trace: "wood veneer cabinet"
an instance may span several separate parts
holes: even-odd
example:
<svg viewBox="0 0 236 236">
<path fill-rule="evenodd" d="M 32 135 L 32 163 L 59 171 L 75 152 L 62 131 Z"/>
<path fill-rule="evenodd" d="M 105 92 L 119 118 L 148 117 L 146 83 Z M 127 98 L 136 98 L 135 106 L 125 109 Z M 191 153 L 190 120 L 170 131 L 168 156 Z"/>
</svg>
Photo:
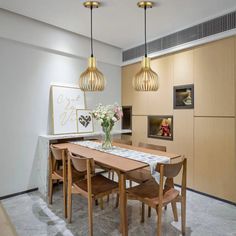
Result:
<svg viewBox="0 0 236 236">
<path fill-rule="evenodd" d="M 144 111 L 144 107 L 138 106 L 138 109 L 133 113 L 135 114 L 152 115 L 172 115 L 173 113 L 173 91 L 172 93 L 173 87 L 172 88 L 173 82 L 173 63 L 172 56 L 165 56 L 167 57 L 163 57 L 153 60 L 152 63 L 152 69 L 158 73 L 159 79 L 159 87 L 158 92 L 145 92 L 146 103 L 145 105 L 145 109 Z M 142 98 L 138 99 L 141 100 Z"/>
<path fill-rule="evenodd" d="M 122 101 L 123 105 L 132 105 L 133 111 L 132 123 L 133 127 L 132 140 L 134 145 L 143 142 L 166 146 L 168 152 L 179 153 L 184 154 L 188 160 L 188 167 L 187 184 L 190 188 L 221 198 L 231 201 L 236 203 L 236 139 L 236 122 L 235 118 L 236 102 L 236 36 L 203 45 L 201 46 L 152 60 L 152 67 L 158 74 L 160 78 L 160 88 L 157 92 L 145 93 L 134 92 L 132 88 L 132 79 L 134 75 L 140 67 L 140 63 L 123 67 L 122 88 Z M 174 140 L 172 141 L 147 138 L 147 115 L 173 115 L 174 121 Z M 173 86 L 194 83 L 195 89 L 195 108 L 192 110 L 173 110 Z"/>
<path fill-rule="evenodd" d="M 132 87 L 132 79 L 139 69 L 139 63 L 138 63 L 127 66 L 124 66 L 122 69 L 122 105 L 125 106 L 130 106 L 133 104 L 134 98 L 134 91 Z"/>
<path fill-rule="evenodd" d="M 173 55 L 173 76 L 174 86 L 180 85 L 191 84 L 193 83 L 194 74 L 193 65 L 193 50 L 187 50 Z"/>
<path fill-rule="evenodd" d="M 236 202 L 236 169 L 235 146 L 235 118 L 229 118 L 203 117 L 195 118 L 194 144 L 194 154 L 195 158 L 194 163 L 195 189 L 225 199 Z"/>
<path fill-rule="evenodd" d="M 235 77 L 234 73 L 235 61 L 234 38 L 229 38 L 227 39 L 221 40 L 213 43 L 207 44 L 198 48 L 194 49 L 194 74 L 195 96 L 195 116 L 235 116 Z"/>
</svg>

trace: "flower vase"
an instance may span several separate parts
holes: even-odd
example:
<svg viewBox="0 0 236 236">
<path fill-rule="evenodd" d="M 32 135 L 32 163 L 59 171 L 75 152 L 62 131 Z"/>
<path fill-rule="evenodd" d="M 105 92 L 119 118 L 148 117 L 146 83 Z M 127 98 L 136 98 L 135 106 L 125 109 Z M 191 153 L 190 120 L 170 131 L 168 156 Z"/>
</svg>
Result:
<svg viewBox="0 0 236 236">
<path fill-rule="evenodd" d="M 112 149 L 111 133 L 111 132 L 113 125 L 109 124 L 109 125 L 104 127 L 103 125 L 104 139 L 104 140 L 102 144 L 102 148 L 108 150 L 108 149 Z"/>
</svg>

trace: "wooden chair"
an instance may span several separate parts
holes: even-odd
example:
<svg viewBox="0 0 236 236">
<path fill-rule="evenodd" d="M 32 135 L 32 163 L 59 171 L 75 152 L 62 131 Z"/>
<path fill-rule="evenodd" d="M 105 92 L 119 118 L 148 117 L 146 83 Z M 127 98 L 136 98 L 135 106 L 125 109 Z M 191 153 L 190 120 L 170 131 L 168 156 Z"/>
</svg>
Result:
<svg viewBox="0 0 236 236">
<path fill-rule="evenodd" d="M 63 195 L 64 211 L 64 215 L 66 219 L 67 217 L 67 208 L 66 210 L 67 204 L 67 200 L 66 181 L 66 155 L 65 157 L 66 150 L 64 149 L 58 149 L 52 146 L 51 144 L 49 152 L 49 198 L 49 204 L 52 204 L 53 190 L 53 183 L 56 179 L 57 182 L 58 180 L 63 182 Z M 59 164 L 62 163 L 62 166 Z"/>
<path fill-rule="evenodd" d="M 133 187 L 127 190 L 128 197 L 141 201 L 143 205 L 146 204 L 156 210 L 158 216 L 157 229 L 157 235 L 161 236 L 162 209 L 170 203 L 174 206 L 174 216 L 176 221 L 178 221 L 176 202 L 181 202 L 181 216 L 182 234 L 185 235 L 186 219 L 186 177 L 187 161 L 185 157 L 182 160 L 176 163 L 170 164 L 158 164 L 156 169 L 160 174 L 160 179 L 159 184 L 153 179 L 147 181 L 135 187 Z M 173 179 L 178 175 L 182 168 L 182 182 L 181 193 L 174 188 L 174 183 Z M 167 178 L 164 186 L 164 177 Z"/>
<path fill-rule="evenodd" d="M 95 175 L 94 168 L 94 160 L 77 156 L 74 155 L 68 152 L 68 221 L 71 222 L 72 214 L 72 194 L 79 194 L 88 199 L 88 218 L 89 232 L 89 236 L 93 236 L 93 219 L 92 215 L 93 209 L 93 200 L 101 199 L 105 196 L 113 192 L 118 191 L 118 184 L 115 182 L 101 175 Z M 77 181 L 73 180 L 72 175 L 72 166 L 78 171 L 82 173 L 86 171 L 86 179 Z"/>
<path fill-rule="evenodd" d="M 52 204 L 53 192 L 53 182 L 56 181 L 62 181 L 63 185 L 63 195 L 64 211 L 64 215 L 66 219 L 67 217 L 67 158 L 66 154 L 67 150 L 65 149 L 60 149 L 56 148 L 52 145 L 50 146 L 49 157 L 49 204 Z M 75 170 L 73 168 L 73 178 L 80 178 L 80 179 L 85 177 L 85 173 L 79 173 Z"/>
<path fill-rule="evenodd" d="M 126 179 L 129 180 L 130 180 L 130 187 L 132 187 L 132 181 L 139 183 L 142 183 L 152 178 L 151 174 L 150 173 L 150 169 L 148 168 L 145 168 L 141 169 L 134 171 L 131 172 L 126 175 Z M 143 147 L 149 149 L 156 150 L 164 152 L 166 152 L 166 148 L 165 146 L 161 146 L 152 144 L 148 144 L 140 142 L 138 146 L 141 147 Z"/>
<path fill-rule="evenodd" d="M 132 181 L 133 181 L 140 184 L 153 178 L 150 172 L 150 168 L 148 167 L 146 168 L 145 168 L 134 171 L 131 172 L 126 175 L 126 179 L 129 180 L 130 186 L 131 188 L 132 186 Z M 140 142 L 138 145 L 139 147 L 143 147 L 149 149 L 156 150 L 164 152 L 166 152 L 166 147 L 164 146 L 157 145 Z M 144 214 L 145 206 L 143 203 L 142 208 L 141 222 L 144 222 Z M 148 217 L 151 217 L 151 209 L 152 208 L 148 207 Z"/>
</svg>

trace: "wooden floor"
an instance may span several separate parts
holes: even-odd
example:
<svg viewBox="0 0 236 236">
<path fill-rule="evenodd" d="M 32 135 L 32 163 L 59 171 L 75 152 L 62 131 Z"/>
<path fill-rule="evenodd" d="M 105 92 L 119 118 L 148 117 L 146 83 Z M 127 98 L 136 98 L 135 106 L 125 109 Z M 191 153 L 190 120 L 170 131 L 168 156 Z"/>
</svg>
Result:
<svg viewBox="0 0 236 236">
<path fill-rule="evenodd" d="M 8 216 L 3 208 L 1 204 L 1 201 L 0 204 L 0 228 L 1 236 L 16 236 L 17 234 L 14 227 L 11 222 Z"/>
</svg>

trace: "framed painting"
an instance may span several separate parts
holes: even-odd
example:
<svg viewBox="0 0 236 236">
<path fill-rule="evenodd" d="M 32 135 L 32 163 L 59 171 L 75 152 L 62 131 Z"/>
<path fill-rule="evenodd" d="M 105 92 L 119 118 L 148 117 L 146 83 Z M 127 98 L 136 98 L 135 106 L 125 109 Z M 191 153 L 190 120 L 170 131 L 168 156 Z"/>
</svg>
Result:
<svg viewBox="0 0 236 236">
<path fill-rule="evenodd" d="M 93 119 L 91 112 L 91 110 L 86 110 L 78 109 L 76 110 L 77 120 L 77 129 L 78 133 L 90 133 L 94 132 Z"/>
<path fill-rule="evenodd" d="M 175 86 L 174 89 L 174 109 L 193 109 L 194 107 L 194 86 L 192 83 L 191 85 L 187 85 Z"/>
<path fill-rule="evenodd" d="M 56 134 L 66 134 L 77 133 L 77 127 L 76 110 L 79 109 L 85 109 L 85 96 L 83 91 L 78 88 L 74 87 L 70 87 L 53 85 L 51 88 L 53 115 L 52 113 L 53 123 L 53 133 Z"/>
<path fill-rule="evenodd" d="M 148 136 L 149 138 L 153 138 L 169 140 L 173 140 L 173 116 L 148 116 Z"/>
</svg>

